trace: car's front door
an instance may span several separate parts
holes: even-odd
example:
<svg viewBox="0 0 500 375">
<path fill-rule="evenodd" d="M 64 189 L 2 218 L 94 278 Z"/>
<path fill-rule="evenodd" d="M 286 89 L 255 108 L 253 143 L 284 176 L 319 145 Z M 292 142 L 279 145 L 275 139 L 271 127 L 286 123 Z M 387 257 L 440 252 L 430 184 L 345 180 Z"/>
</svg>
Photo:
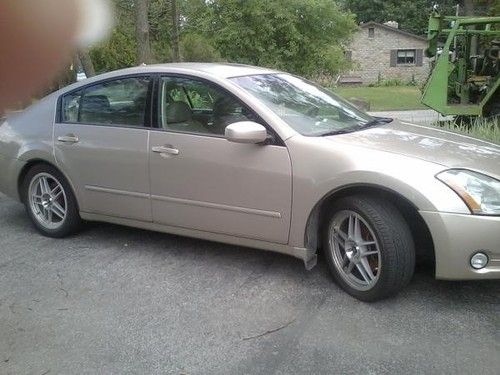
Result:
<svg viewBox="0 0 500 375">
<path fill-rule="evenodd" d="M 54 130 L 54 146 L 56 159 L 73 184 L 79 199 L 80 211 L 147 221 L 151 221 L 151 214 L 148 165 L 149 152 L 148 147 L 149 126 L 150 120 L 148 105 L 151 95 L 151 80 L 149 76 L 137 76 L 120 78 L 92 85 L 66 95 L 62 97 L 59 118 Z"/>
<path fill-rule="evenodd" d="M 279 243 L 287 243 L 291 212 L 291 163 L 287 149 L 279 143 L 264 145 L 230 143 L 223 136 L 225 125 L 240 120 L 257 120 L 250 110 L 228 93 L 212 84 L 192 78 L 162 77 L 159 84 L 158 107 L 159 128 L 151 131 L 150 140 L 150 177 L 153 220 L 162 224 Z"/>
</svg>

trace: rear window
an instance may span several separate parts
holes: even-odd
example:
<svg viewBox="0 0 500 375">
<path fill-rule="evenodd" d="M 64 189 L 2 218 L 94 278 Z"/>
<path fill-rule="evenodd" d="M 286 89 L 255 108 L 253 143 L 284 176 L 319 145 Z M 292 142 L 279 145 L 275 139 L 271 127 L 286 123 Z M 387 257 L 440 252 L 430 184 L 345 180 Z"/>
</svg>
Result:
<svg viewBox="0 0 500 375">
<path fill-rule="evenodd" d="M 63 96 L 62 101 L 62 122 L 89 124 L 106 124 L 136 126 L 145 126 L 146 103 L 147 99 L 150 81 L 149 77 L 132 77 L 103 82 Z"/>
</svg>

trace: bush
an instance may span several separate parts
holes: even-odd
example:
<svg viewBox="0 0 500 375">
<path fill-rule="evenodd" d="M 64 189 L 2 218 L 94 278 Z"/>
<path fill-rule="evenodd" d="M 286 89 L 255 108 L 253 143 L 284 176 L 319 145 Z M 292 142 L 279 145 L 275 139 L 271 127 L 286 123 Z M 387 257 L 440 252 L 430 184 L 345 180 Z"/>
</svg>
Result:
<svg viewBox="0 0 500 375">
<path fill-rule="evenodd" d="M 459 123 L 454 121 L 444 122 L 440 122 L 436 124 L 439 127 L 455 132 L 490 141 L 497 144 L 500 144 L 500 118 L 497 117 L 496 119 L 477 118 L 470 123 L 466 124 L 462 122 Z"/>
</svg>

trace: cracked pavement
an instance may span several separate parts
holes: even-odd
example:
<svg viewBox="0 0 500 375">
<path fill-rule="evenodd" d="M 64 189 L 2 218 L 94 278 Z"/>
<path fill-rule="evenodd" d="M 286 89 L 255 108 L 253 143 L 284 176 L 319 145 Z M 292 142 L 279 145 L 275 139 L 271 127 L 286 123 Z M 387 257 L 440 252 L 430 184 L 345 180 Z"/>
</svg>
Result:
<svg viewBox="0 0 500 375">
<path fill-rule="evenodd" d="M 394 373 L 417 374 L 497 374 L 500 367 L 500 290 L 498 281 L 464 282 L 435 281 L 425 269 L 419 270 L 409 286 L 398 297 L 372 304 L 359 302 L 343 292 L 332 282 L 321 256 L 318 266 L 308 272 L 299 260 L 279 254 L 111 225 L 92 223 L 81 233 L 70 238 L 59 240 L 42 237 L 33 229 L 21 205 L 0 194 L 0 374 L 252 374 L 299 374 L 310 373 L 375 374 Z"/>
</svg>

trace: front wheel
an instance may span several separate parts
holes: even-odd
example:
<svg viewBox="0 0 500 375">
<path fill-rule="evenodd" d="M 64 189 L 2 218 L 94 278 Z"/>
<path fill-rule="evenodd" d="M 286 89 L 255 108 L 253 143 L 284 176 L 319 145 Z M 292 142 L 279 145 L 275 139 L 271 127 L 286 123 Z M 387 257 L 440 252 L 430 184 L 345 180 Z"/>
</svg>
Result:
<svg viewBox="0 0 500 375">
<path fill-rule="evenodd" d="M 39 164 L 32 167 L 27 173 L 24 180 L 22 188 L 22 196 L 27 212 L 38 231 L 46 236 L 59 238 L 66 236 L 76 231 L 80 227 L 81 222 L 75 197 L 69 184 L 61 173 L 52 166 L 44 164 Z"/>
<path fill-rule="evenodd" d="M 368 196 L 360 195 L 342 198 L 332 205 L 328 222 L 324 232 L 324 248 L 331 273 L 339 285 L 352 296 L 364 301 L 376 301 L 395 294 L 408 284 L 414 272 L 415 260 L 415 254 L 413 241 L 411 233 L 405 220 L 395 206 L 390 203 Z"/>
</svg>

